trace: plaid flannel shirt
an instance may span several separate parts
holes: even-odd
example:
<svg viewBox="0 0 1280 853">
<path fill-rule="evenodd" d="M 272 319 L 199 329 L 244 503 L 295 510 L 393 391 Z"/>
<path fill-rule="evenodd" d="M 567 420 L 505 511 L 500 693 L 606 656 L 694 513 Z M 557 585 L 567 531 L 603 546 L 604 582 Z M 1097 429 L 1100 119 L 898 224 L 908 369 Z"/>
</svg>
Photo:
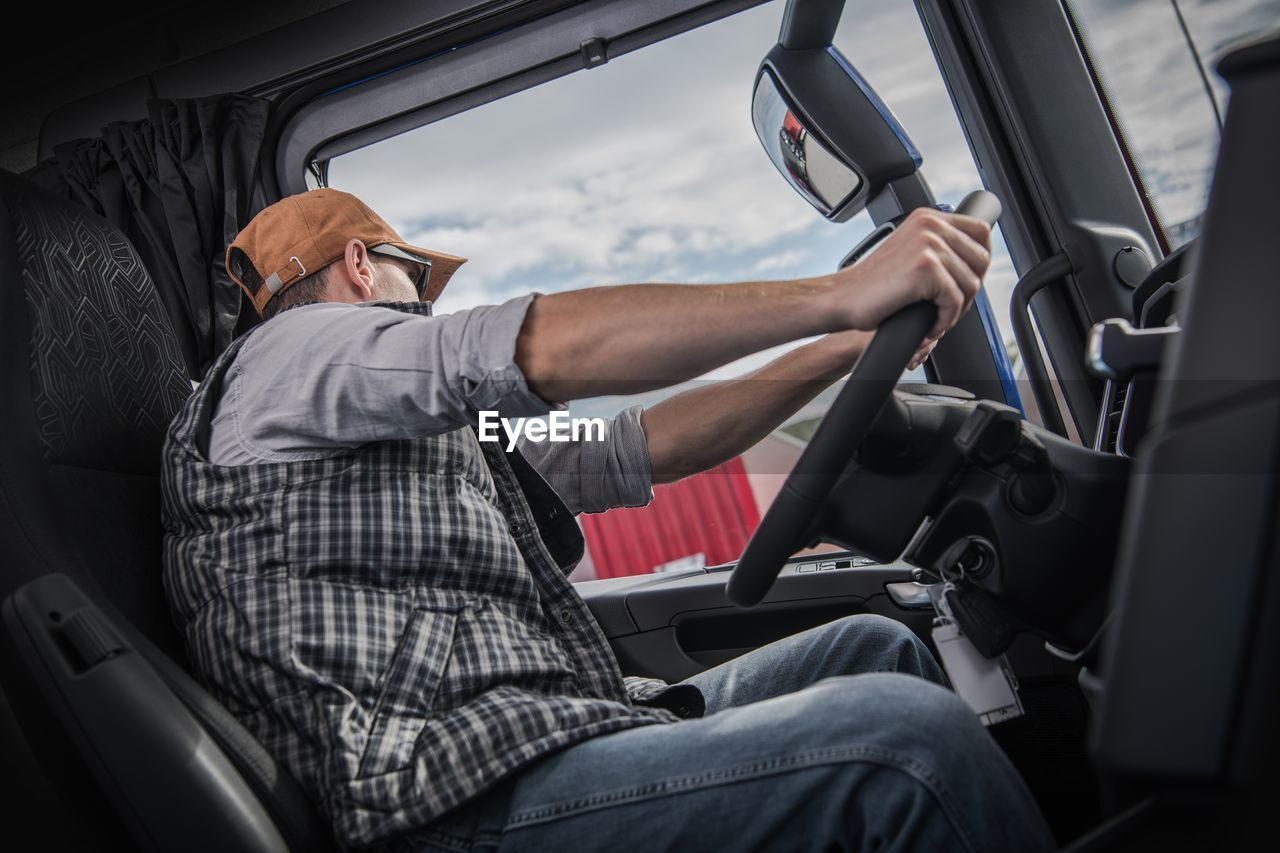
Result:
<svg viewBox="0 0 1280 853">
<path fill-rule="evenodd" d="M 420 827 L 487 790 L 511 771 L 547 753 L 594 736 L 638 725 L 675 722 L 679 717 L 662 707 L 665 684 L 650 679 L 624 679 L 596 621 L 565 576 L 583 553 L 583 539 L 569 511 L 526 460 L 493 444 L 481 444 L 469 428 L 414 439 L 378 442 L 315 459 L 220 467 L 207 459 L 209 427 L 225 374 L 247 334 L 225 351 L 171 426 L 164 452 L 165 589 L 197 674 L 317 800 L 346 846 L 366 845 Z M 426 313 L 427 306 L 403 305 L 396 309 Z"/>
</svg>

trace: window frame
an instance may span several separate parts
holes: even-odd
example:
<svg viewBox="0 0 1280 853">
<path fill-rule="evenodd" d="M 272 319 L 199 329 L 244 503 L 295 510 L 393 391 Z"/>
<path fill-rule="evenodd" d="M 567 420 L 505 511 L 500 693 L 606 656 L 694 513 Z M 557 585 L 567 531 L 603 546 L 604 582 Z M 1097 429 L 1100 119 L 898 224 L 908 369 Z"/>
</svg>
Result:
<svg viewBox="0 0 1280 853">
<path fill-rule="evenodd" d="M 1064 2 L 1027 3 L 1015 0 L 915 0 L 985 184 L 1005 201 L 1006 215 L 1001 224 L 1016 270 L 1021 277 L 1060 254 L 1069 262 L 1069 273 L 1052 281 L 1029 299 L 1029 318 L 1013 318 L 1030 330 L 1047 355 L 1047 381 L 1035 387 L 1038 405 L 1060 407 L 1073 437 L 1090 446 L 1093 441 L 1104 385 L 1084 369 L 1084 346 L 1089 327 L 1109 317 L 1131 317 L 1131 289 L 1116 275 L 1114 259 L 1127 245 L 1142 249 L 1153 262 L 1163 255 L 1124 151 L 1100 97 Z M 1029 365 L 1036 353 L 1022 353 Z"/>
<path fill-rule="evenodd" d="M 596 39 L 603 41 L 605 61 L 766 2 L 762 0 L 647 0 L 643 4 L 622 0 L 600 0 L 578 4 L 544 3 L 548 11 L 504 28 L 499 20 L 492 22 L 496 30 L 459 45 L 439 39 L 420 42 L 418 58 L 387 70 L 364 62 L 291 93 L 278 107 L 275 128 L 263 150 L 275 152 L 263 160 L 264 183 L 273 199 L 307 190 L 311 164 L 319 161 L 321 175 L 328 159 L 601 63 L 589 58 L 595 47 L 586 43 Z"/>
</svg>

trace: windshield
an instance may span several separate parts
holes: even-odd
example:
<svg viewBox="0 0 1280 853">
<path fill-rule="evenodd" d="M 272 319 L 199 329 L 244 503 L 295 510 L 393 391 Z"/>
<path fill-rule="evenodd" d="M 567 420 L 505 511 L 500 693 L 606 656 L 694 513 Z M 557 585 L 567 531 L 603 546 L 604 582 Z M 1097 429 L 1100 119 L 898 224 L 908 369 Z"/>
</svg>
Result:
<svg viewBox="0 0 1280 853">
<path fill-rule="evenodd" d="M 1153 223 L 1171 250 L 1197 236 L 1208 195 L 1228 93 L 1214 69 L 1221 56 L 1242 39 L 1280 25 L 1280 0 L 1071 0 L 1069 5 L 1099 84 L 1132 160 L 1152 214 Z M 1134 34 L 1141 34 L 1142 48 L 1135 51 Z"/>
<path fill-rule="evenodd" d="M 547 293 L 596 285 L 641 282 L 703 283 L 790 278 L 829 273 L 872 227 L 865 212 L 844 223 L 828 223 L 780 177 L 760 146 L 751 121 L 752 90 L 761 58 L 776 41 L 784 4 L 772 2 L 582 71 L 331 160 L 328 183 L 363 197 L 412 243 L 470 257 L 436 306 L 439 313 L 498 302 L 533 291 Z M 739 555 L 832 398 L 833 387 L 743 455 L 712 471 L 657 488 L 650 506 L 581 517 L 589 552 L 574 580 L 728 562 Z M 835 41 L 895 112 L 925 157 L 925 171 L 940 201 L 954 205 L 980 181 L 912 3 L 851 2 Z M 632 404 L 652 405 L 688 385 L 640 395 L 574 401 L 574 417 L 610 417 Z M 1015 275 L 999 238 L 986 286 L 1002 325 Z M 697 383 L 738 376 L 782 354 L 777 348 L 720 368 Z"/>
</svg>

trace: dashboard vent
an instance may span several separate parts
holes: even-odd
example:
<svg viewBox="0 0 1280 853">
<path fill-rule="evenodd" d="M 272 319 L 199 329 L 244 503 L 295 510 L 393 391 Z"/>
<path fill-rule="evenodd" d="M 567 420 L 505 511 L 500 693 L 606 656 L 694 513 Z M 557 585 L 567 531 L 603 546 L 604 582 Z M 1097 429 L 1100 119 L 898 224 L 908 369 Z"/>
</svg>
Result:
<svg viewBox="0 0 1280 853">
<path fill-rule="evenodd" d="M 1125 405 L 1129 390 L 1129 383 L 1110 383 L 1111 395 L 1107 409 L 1107 421 L 1105 425 L 1105 442 L 1103 449 L 1107 452 L 1114 453 L 1118 452 L 1119 432 Z"/>
</svg>

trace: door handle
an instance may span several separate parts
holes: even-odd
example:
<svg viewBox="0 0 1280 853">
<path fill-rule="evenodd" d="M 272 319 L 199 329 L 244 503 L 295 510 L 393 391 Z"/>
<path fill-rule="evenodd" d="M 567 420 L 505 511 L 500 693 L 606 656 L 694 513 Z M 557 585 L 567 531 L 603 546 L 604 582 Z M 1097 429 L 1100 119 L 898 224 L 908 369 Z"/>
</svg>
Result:
<svg viewBox="0 0 1280 853">
<path fill-rule="evenodd" d="M 885 590 L 896 605 L 905 609 L 927 609 L 933 607 L 929 591 L 934 584 L 921 584 L 914 581 L 885 583 Z"/>
</svg>

